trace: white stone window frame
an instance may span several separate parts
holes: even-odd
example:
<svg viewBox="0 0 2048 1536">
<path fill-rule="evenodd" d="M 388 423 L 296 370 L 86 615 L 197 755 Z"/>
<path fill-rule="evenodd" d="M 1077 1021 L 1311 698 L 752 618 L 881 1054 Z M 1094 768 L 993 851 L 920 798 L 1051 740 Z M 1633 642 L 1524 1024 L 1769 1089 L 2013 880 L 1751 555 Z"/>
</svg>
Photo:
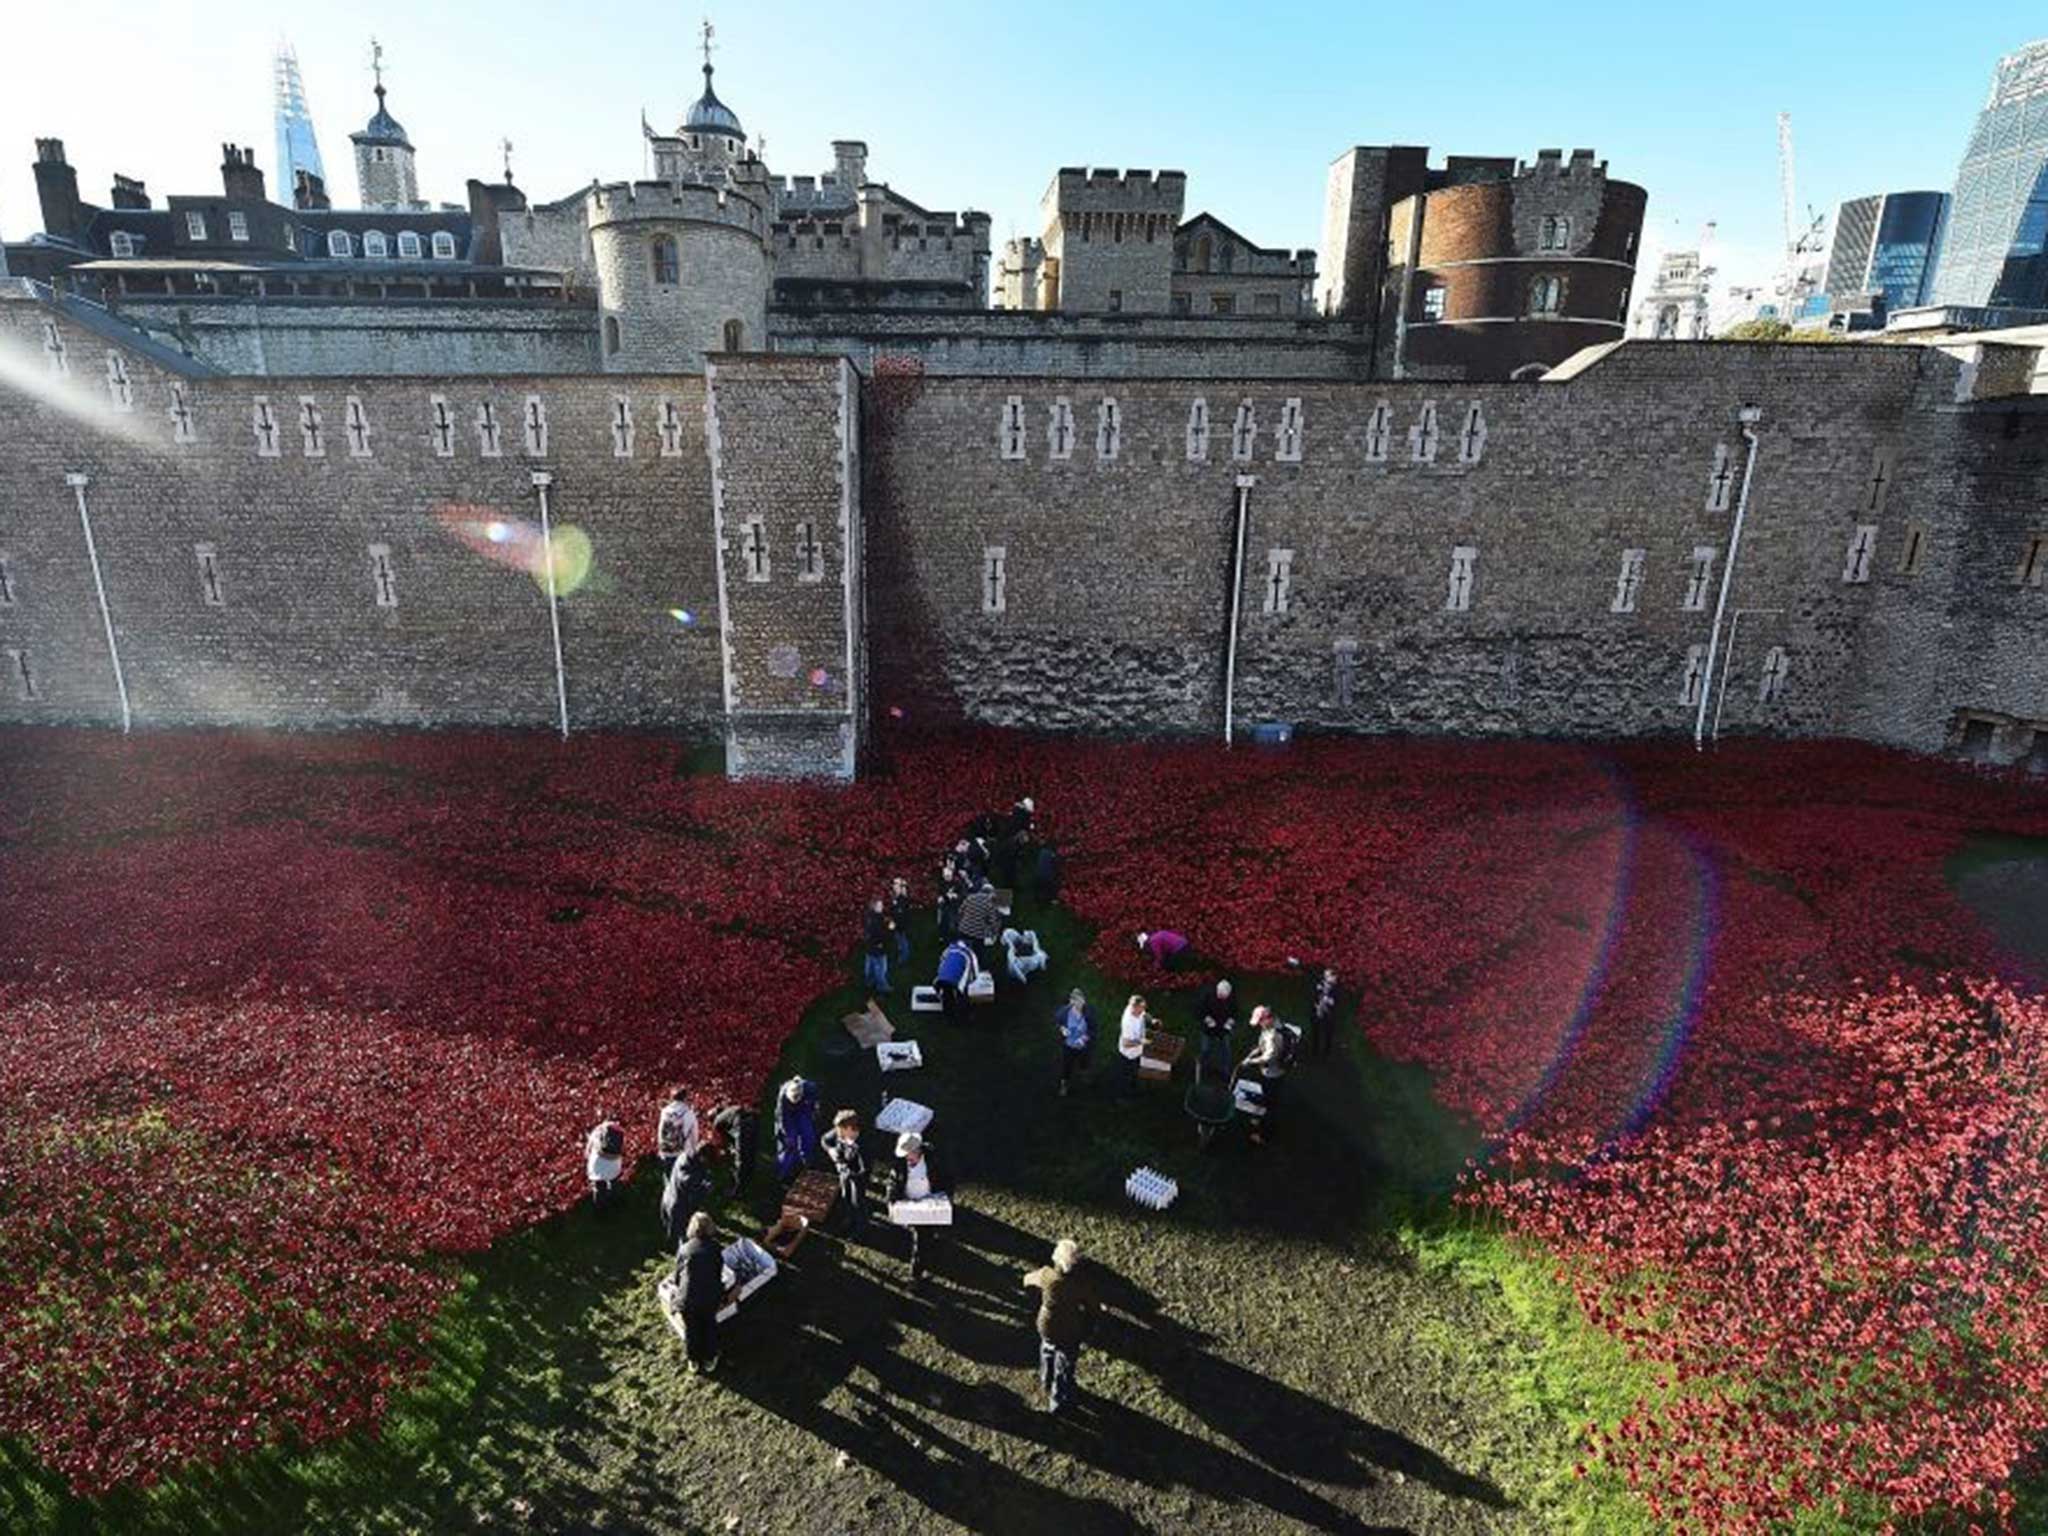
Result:
<svg viewBox="0 0 2048 1536">
<path fill-rule="evenodd" d="M 1468 403 L 1459 434 L 1459 463 L 1470 466 L 1482 462 L 1489 433 L 1481 402 L 1475 400 Z"/>
<path fill-rule="evenodd" d="M 1237 463 L 1250 463 L 1254 457 L 1258 430 L 1256 406 L 1251 397 L 1242 397 L 1235 408 L 1231 433 L 1231 460 Z"/>
<path fill-rule="evenodd" d="M 1302 397 L 1288 397 L 1283 400 L 1275 435 L 1275 462 L 1302 463 L 1305 432 L 1305 417 Z"/>
<path fill-rule="evenodd" d="M 208 238 L 206 219 L 202 210 L 188 209 L 185 213 L 186 233 L 189 241 L 204 243 Z"/>
<path fill-rule="evenodd" d="M 1292 548 L 1272 547 L 1268 550 L 1267 576 L 1262 591 L 1262 612 L 1268 616 L 1285 616 L 1290 612 L 1294 553 Z"/>
<path fill-rule="evenodd" d="M 42 348 L 46 373 L 53 376 L 69 377 L 69 362 L 68 347 L 59 328 L 54 321 L 44 320 L 42 324 L 43 338 Z"/>
<path fill-rule="evenodd" d="M 399 259 L 416 261 L 422 258 L 423 250 L 421 237 L 418 232 L 410 230 L 400 230 L 396 238 L 396 247 Z"/>
<path fill-rule="evenodd" d="M 246 213 L 241 210 L 229 210 L 227 217 L 229 237 L 232 242 L 247 243 L 250 238 L 250 230 Z"/>
<path fill-rule="evenodd" d="M 184 383 L 173 381 L 168 386 L 170 403 L 165 410 L 172 426 L 172 439 L 175 444 L 188 445 L 197 442 L 196 419 Z"/>
<path fill-rule="evenodd" d="M 131 231 L 117 230 L 110 234 L 110 251 L 112 256 L 119 259 L 133 259 L 138 253 L 136 237 Z"/>
<path fill-rule="evenodd" d="M 362 238 L 364 258 L 368 260 L 390 260 L 390 244 L 386 235 L 380 230 L 364 231 Z"/>
<path fill-rule="evenodd" d="M 118 349 L 108 348 L 105 359 L 106 382 L 111 408 L 119 414 L 132 414 L 134 410 L 134 383 L 127 370 L 124 357 Z"/>
<path fill-rule="evenodd" d="M 346 230 L 335 229 L 328 231 L 326 243 L 328 256 L 332 259 L 350 259 L 353 254 L 353 247 L 350 235 Z"/>
<path fill-rule="evenodd" d="M 0 550 L 0 607 L 15 607 L 18 600 L 12 558 L 5 552 Z"/>
<path fill-rule="evenodd" d="M 455 440 L 457 432 L 454 413 L 446 396 L 432 393 L 429 397 L 430 426 L 428 434 L 430 446 L 436 457 L 451 458 L 455 456 Z"/>
<path fill-rule="evenodd" d="M 1207 399 L 1201 395 L 1191 401 L 1185 435 L 1185 460 L 1190 463 L 1205 463 L 1208 457 L 1210 437 L 1210 421 Z"/>
<path fill-rule="evenodd" d="M 1422 296 L 1421 313 L 1421 323 L 1439 323 L 1443 321 L 1447 312 L 1447 284 L 1433 283 L 1424 288 Z"/>
<path fill-rule="evenodd" d="M 273 459 L 280 458 L 282 450 L 281 427 L 268 396 L 258 396 L 252 398 L 251 413 L 251 429 L 255 440 L 257 457 Z"/>
<path fill-rule="evenodd" d="M 1706 610 L 1713 585 L 1713 570 L 1718 557 L 1718 548 L 1714 546 L 1695 546 L 1689 559 L 1687 585 L 1681 600 L 1681 612 L 1702 612 Z"/>
<path fill-rule="evenodd" d="M 799 584 L 821 584 L 825 579 L 825 549 L 814 521 L 806 519 L 796 523 L 794 547 L 797 559 L 797 572 L 796 579 Z"/>
<path fill-rule="evenodd" d="M 1856 524 L 1846 550 L 1842 578 L 1844 585 L 1868 584 L 1879 532 L 1878 524 Z"/>
<path fill-rule="evenodd" d="M 549 427 L 544 398 L 536 393 L 529 393 L 523 403 L 521 417 L 525 453 L 530 457 L 543 458 L 547 456 L 549 445 Z"/>
<path fill-rule="evenodd" d="M 1428 465 L 1435 463 L 1441 436 L 1438 414 L 1438 403 L 1433 398 L 1422 401 L 1416 423 L 1408 430 L 1411 463 Z"/>
<path fill-rule="evenodd" d="M 990 615 L 999 615 L 1007 612 L 1007 546 L 984 546 L 981 565 L 982 613 Z"/>
<path fill-rule="evenodd" d="M 498 420 L 493 403 L 487 399 L 479 402 L 475 419 L 479 456 L 485 458 L 497 458 L 502 456 L 503 444 L 502 423 Z"/>
<path fill-rule="evenodd" d="M 1121 414 L 1119 402 L 1114 396 L 1102 396 L 1099 402 L 1096 441 L 1096 453 L 1099 462 L 1114 462 L 1119 458 L 1121 443 Z"/>
<path fill-rule="evenodd" d="M 1391 402 L 1383 399 L 1377 402 L 1368 417 L 1365 433 L 1364 456 L 1367 463 L 1384 464 L 1389 461 L 1393 427 L 1393 408 Z"/>
<path fill-rule="evenodd" d="M 1476 582 L 1476 563 L 1478 552 L 1477 546 L 1455 546 L 1452 550 L 1445 612 L 1469 612 Z"/>
<path fill-rule="evenodd" d="M 344 435 L 350 458 L 367 459 L 374 457 L 370 441 L 372 433 L 364 401 L 358 394 L 348 394 L 344 402 Z"/>
<path fill-rule="evenodd" d="M 1332 648 L 1334 701 L 1337 708 L 1346 709 L 1353 708 L 1358 676 L 1358 661 L 1359 643 L 1355 637 L 1341 637 L 1334 640 Z"/>
<path fill-rule="evenodd" d="M 1056 461 L 1071 460 L 1076 435 L 1071 400 L 1065 396 L 1056 396 L 1050 408 L 1050 418 L 1048 431 L 1049 457 Z"/>
<path fill-rule="evenodd" d="M 1783 645 L 1774 645 L 1767 650 L 1761 666 L 1758 693 L 1758 703 L 1765 705 L 1776 703 L 1783 695 L 1789 675 L 1789 657 Z"/>
<path fill-rule="evenodd" d="M 373 597 L 376 607 L 396 610 L 399 604 L 390 547 L 382 543 L 370 543 L 368 547 Z"/>
<path fill-rule="evenodd" d="M 1636 613 L 1643 579 L 1647 551 L 1643 548 L 1623 549 L 1614 594 L 1610 604 L 1610 612 L 1619 615 Z"/>
<path fill-rule="evenodd" d="M 677 458 L 683 455 L 683 420 L 680 406 L 674 398 L 664 396 L 659 399 L 658 420 L 659 458 Z"/>
<path fill-rule="evenodd" d="M 1681 686 L 1678 702 L 1683 706 L 1695 706 L 1699 704 L 1704 683 L 1706 645 L 1694 644 L 1687 648 L 1685 663 L 1681 677 Z"/>
<path fill-rule="evenodd" d="M 432 258 L 436 260 L 453 260 L 457 258 L 456 244 L 453 234 L 445 230 L 437 230 L 432 233 L 431 246 Z"/>
<path fill-rule="evenodd" d="M 1726 442 L 1717 442 L 1714 446 L 1704 510 L 1711 513 L 1723 513 L 1730 510 L 1734 476 L 1731 448 Z"/>
<path fill-rule="evenodd" d="M 199 575 L 199 586 L 202 605 L 223 609 L 226 605 L 216 546 L 211 543 L 199 543 L 192 546 Z"/>
<path fill-rule="evenodd" d="M 1009 395 L 1005 399 L 999 421 L 998 434 L 999 456 L 1003 461 L 1023 461 L 1027 455 L 1027 433 L 1024 401 L 1022 395 Z"/>
<path fill-rule="evenodd" d="M 22 648 L 9 648 L 0 654 L 4 656 L 19 700 L 23 702 L 38 702 L 41 697 L 27 651 Z"/>
<path fill-rule="evenodd" d="M 616 395 L 611 398 L 611 412 L 608 418 L 608 426 L 613 442 L 613 457 L 623 459 L 635 458 L 636 428 L 630 396 Z"/>
<path fill-rule="evenodd" d="M 298 397 L 299 414 L 298 423 L 302 438 L 302 455 L 309 459 L 323 459 L 326 455 L 326 445 L 323 422 L 316 396 L 307 395 Z"/>
<path fill-rule="evenodd" d="M 768 583 L 772 578 L 772 561 L 764 517 L 755 516 L 743 520 L 739 526 L 740 535 L 739 554 L 744 578 L 747 582 L 757 584 Z"/>
</svg>

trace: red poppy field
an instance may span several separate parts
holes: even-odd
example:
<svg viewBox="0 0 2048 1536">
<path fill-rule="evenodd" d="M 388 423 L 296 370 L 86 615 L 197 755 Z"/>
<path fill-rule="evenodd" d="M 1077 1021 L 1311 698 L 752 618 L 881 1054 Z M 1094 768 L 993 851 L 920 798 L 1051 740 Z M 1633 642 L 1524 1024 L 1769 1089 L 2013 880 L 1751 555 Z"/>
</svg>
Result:
<svg viewBox="0 0 2048 1536">
<path fill-rule="evenodd" d="M 1272 973 L 1294 955 L 1341 969 L 1375 1050 L 1431 1069 L 1440 1098 L 1490 1138 L 1460 1197 L 1471 1221 L 1498 1221 L 1546 1251 L 1589 1319 L 1660 1370 L 1666 1385 L 1620 1421 L 1585 1425 L 1585 1459 L 1636 1486 L 1653 1513 L 1696 1529 L 1763 1529 L 1807 1505 L 2005 1519 L 2010 1478 L 2047 1428 L 2048 1001 L 1949 890 L 1943 864 L 1974 834 L 2048 837 L 2040 788 L 1849 745 L 1594 750 L 1520 744 L 1300 743 L 1282 753 L 989 738 L 901 747 L 853 789 L 743 787 L 680 772 L 676 746 L 639 738 L 113 736 L 20 731 L 0 743 L 0 1426 L 87 1495 L 265 1444 L 313 1442 L 371 1422 L 416 1373 L 459 1257 L 575 1204 L 583 1130 L 609 1111 L 645 1153 L 655 1103 L 677 1081 L 701 1106 L 758 1095 L 798 1017 L 846 976 L 862 901 L 899 871 L 924 895 L 938 850 L 970 815 L 1032 792 L 1067 861 L 1064 901 L 1098 932 L 1094 963 L 1136 981 L 1138 928 L 1178 926 L 1211 965 Z"/>
</svg>

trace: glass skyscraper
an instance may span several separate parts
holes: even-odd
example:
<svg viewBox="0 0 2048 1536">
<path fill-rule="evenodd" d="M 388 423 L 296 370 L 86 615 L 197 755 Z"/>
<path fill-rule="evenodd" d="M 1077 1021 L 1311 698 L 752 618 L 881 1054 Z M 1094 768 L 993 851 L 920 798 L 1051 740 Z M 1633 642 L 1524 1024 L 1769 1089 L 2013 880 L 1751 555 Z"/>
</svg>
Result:
<svg viewBox="0 0 2048 1536">
<path fill-rule="evenodd" d="M 1837 313 L 1860 310 L 1866 295 L 1880 295 L 1885 313 L 1925 304 L 1949 201 L 1948 194 L 1931 191 L 1910 191 L 1847 200 L 1838 207 L 1826 278 L 1828 306 Z"/>
<path fill-rule="evenodd" d="M 2028 46 L 1999 61 L 1989 99 L 1979 116 L 1960 165 L 1931 298 L 1935 304 L 1978 307 L 2048 307 L 2048 39 Z"/>
<path fill-rule="evenodd" d="M 305 98 L 296 55 L 289 44 L 280 44 L 275 61 L 275 124 L 277 151 L 276 181 L 273 188 L 273 198 L 289 207 L 293 204 L 298 172 L 306 172 L 325 181 L 324 169 Z"/>
</svg>

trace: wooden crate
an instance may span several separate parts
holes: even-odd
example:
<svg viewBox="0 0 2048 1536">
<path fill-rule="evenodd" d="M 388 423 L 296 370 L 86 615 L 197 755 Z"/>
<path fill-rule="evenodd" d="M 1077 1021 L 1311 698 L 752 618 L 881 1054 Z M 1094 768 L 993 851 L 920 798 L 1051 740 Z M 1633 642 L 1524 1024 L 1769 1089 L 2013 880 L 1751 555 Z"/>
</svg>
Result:
<svg viewBox="0 0 2048 1536">
<path fill-rule="evenodd" d="M 1148 1030 L 1137 1075 L 1144 1081 L 1164 1082 L 1171 1080 L 1176 1066 L 1185 1049 L 1185 1039 L 1180 1035 L 1159 1030 Z"/>
<path fill-rule="evenodd" d="M 837 1179 L 831 1174 L 815 1168 L 803 1171 L 786 1192 L 780 1216 L 764 1235 L 764 1244 L 779 1257 L 787 1258 L 796 1250 L 811 1227 L 821 1223 L 830 1210 L 838 1195 Z"/>
</svg>

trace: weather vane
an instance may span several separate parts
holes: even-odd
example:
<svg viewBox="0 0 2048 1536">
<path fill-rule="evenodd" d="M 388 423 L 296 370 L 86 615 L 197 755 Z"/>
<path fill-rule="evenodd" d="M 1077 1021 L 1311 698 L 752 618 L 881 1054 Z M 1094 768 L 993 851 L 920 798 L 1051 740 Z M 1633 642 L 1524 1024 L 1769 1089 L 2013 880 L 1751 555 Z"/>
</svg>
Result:
<svg viewBox="0 0 2048 1536">
<path fill-rule="evenodd" d="M 707 15 L 702 24 L 702 49 L 707 70 L 711 69 L 711 57 L 714 50 L 714 28 Z"/>
<path fill-rule="evenodd" d="M 373 74 L 376 88 L 380 95 L 383 89 L 381 69 L 382 51 L 381 43 L 372 36 L 372 56 Z"/>
<path fill-rule="evenodd" d="M 513 180 L 513 173 L 511 159 L 514 146 L 512 141 L 508 138 L 501 138 L 501 147 L 504 163 L 504 173 L 506 184 L 511 184 Z"/>
</svg>

